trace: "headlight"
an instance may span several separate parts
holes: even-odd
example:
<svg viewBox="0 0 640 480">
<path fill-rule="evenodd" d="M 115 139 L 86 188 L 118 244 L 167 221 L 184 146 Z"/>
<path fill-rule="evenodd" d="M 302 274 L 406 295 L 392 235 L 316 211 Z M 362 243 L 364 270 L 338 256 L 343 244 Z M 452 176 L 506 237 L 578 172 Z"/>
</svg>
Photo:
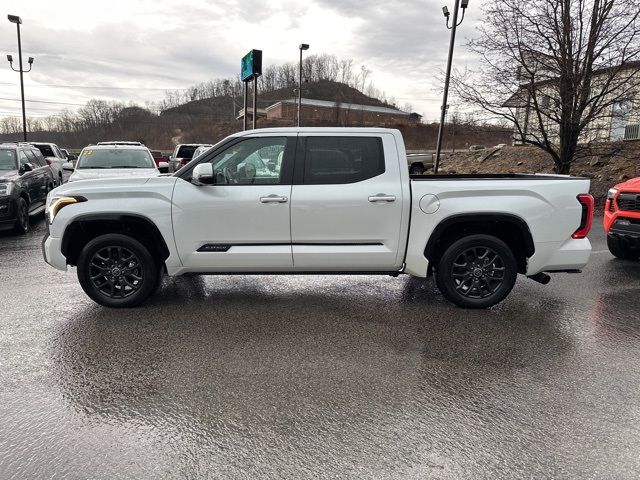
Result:
<svg viewBox="0 0 640 480">
<path fill-rule="evenodd" d="M 7 196 L 11 194 L 13 184 L 11 183 L 0 183 L 0 196 Z"/>
<path fill-rule="evenodd" d="M 83 202 L 87 201 L 87 199 L 83 197 L 79 196 L 49 196 L 47 199 L 47 217 L 50 224 L 52 223 L 55 217 L 60 210 L 64 207 L 71 204 Z"/>
<path fill-rule="evenodd" d="M 612 188 L 608 190 L 607 194 L 607 198 L 608 200 L 612 200 L 618 192 L 616 188 Z"/>
</svg>

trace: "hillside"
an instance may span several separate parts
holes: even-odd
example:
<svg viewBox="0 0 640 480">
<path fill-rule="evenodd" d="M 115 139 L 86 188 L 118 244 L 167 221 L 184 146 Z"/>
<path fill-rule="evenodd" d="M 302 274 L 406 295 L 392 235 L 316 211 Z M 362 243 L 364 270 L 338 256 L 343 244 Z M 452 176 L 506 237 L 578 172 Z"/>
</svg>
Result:
<svg viewBox="0 0 640 480">
<path fill-rule="evenodd" d="M 326 80 L 322 80 L 317 82 L 305 83 L 303 89 L 303 97 L 320 100 L 335 101 L 393 108 L 395 107 L 368 96 L 356 89 L 342 83 Z M 214 116 L 222 121 L 235 119 L 235 114 L 243 104 L 243 98 L 226 96 L 192 101 L 163 111 L 161 115 L 179 114 L 184 115 L 198 115 L 205 114 Z M 287 88 L 283 88 L 267 92 L 258 92 L 258 108 L 265 108 L 281 100 L 295 98 L 296 94 L 294 86 Z M 252 94 L 250 89 L 248 101 L 250 107 L 252 104 Z"/>
</svg>

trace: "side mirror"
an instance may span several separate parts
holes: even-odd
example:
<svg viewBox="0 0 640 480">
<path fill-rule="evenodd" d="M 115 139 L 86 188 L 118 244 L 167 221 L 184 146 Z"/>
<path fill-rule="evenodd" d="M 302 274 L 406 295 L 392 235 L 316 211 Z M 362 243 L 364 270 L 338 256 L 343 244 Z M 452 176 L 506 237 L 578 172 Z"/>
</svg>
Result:
<svg viewBox="0 0 640 480">
<path fill-rule="evenodd" d="M 168 173 L 169 171 L 169 163 L 162 161 L 158 163 L 158 169 L 160 172 L 161 173 Z"/>
<path fill-rule="evenodd" d="M 207 185 L 211 185 L 215 184 L 215 178 L 213 174 L 213 167 L 211 163 L 203 163 L 196 166 L 193 170 L 192 174 L 191 183 L 198 186 Z"/>
<path fill-rule="evenodd" d="M 24 173 L 29 172 L 33 170 L 33 165 L 30 163 L 25 163 L 21 165 L 21 172 Z"/>
<path fill-rule="evenodd" d="M 74 167 L 71 161 L 62 164 L 62 169 L 65 171 L 69 171 L 73 172 L 74 171 Z"/>
<path fill-rule="evenodd" d="M 172 155 L 169 155 L 168 158 L 169 161 L 171 161 L 173 157 Z"/>
</svg>

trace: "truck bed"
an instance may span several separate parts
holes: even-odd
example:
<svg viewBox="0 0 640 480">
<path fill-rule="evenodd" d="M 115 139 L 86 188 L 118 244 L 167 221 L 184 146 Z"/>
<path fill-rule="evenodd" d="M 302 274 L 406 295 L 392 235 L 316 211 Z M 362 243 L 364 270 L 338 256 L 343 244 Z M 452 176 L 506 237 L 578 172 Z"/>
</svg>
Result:
<svg viewBox="0 0 640 480">
<path fill-rule="evenodd" d="M 416 181 L 445 180 L 480 180 L 484 179 L 489 180 L 585 180 L 585 177 L 563 175 L 545 174 L 512 174 L 509 173 L 505 174 L 442 174 L 410 175 L 410 179 Z"/>
</svg>

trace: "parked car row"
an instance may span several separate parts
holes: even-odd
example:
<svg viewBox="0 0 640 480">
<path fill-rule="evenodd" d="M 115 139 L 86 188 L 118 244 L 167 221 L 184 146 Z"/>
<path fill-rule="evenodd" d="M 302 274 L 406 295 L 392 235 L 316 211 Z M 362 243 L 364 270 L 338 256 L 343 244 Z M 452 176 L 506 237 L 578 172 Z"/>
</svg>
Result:
<svg viewBox="0 0 640 480">
<path fill-rule="evenodd" d="M 54 188 L 57 180 L 49 163 L 38 148 L 28 143 L 2 143 L 0 147 L 0 230 L 12 229 L 17 233 L 26 233 L 29 228 L 29 217 L 44 212 L 47 193 Z"/>
<path fill-rule="evenodd" d="M 29 218 L 45 211 L 45 204 L 48 192 L 61 185 L 70 181 L 116 177 L 149 177 L 168 172 L 169 164 L 159 151 L 154 157 L 150 150 L 140 142 L 118 141 L 108 141 L 85 147 L 77 157 L 53 143 L 45 142 L 9 142 L 0 144 L 0 230 L 13 230 L 17 233 L 26 233 L 29 228 Z"/>
</svg>

